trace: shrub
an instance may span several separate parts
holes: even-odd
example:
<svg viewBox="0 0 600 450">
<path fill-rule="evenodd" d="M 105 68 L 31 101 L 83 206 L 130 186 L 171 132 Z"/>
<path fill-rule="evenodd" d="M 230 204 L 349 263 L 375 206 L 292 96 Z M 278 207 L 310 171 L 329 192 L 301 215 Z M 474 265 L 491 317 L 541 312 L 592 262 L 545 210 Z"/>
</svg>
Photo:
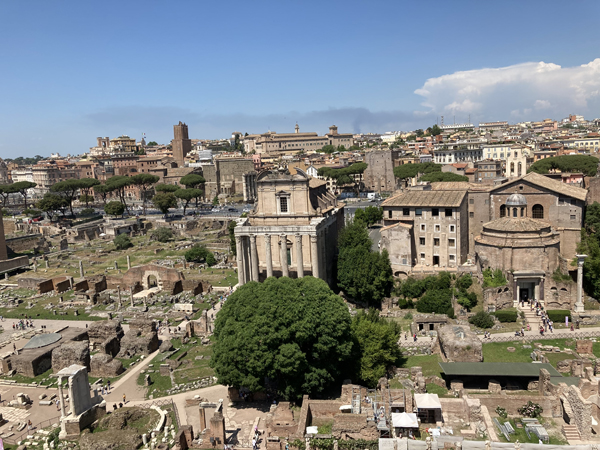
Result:
<svg viewBox="0 0 600 450">
<path fill-rule="evenodd" d="M 469 319 L 469 322 L 479 328 L 483 328 L 485 329 L 490 328 L 494 325 L 494 321 L 491 315 L 484 311 L 480 311 Z"/>
<path fill-rule="evenodd" d="M 536 417 L 540 416 L 543 411 L 543 408 L 538 404 L 528 400 L 527 404 L 520 408 L 518 408 L 518 413 L 523 416 L 526 417 Z"/>
<path fill-rule="evenodd" d="M 128 235 L 124 234 L 118 234 L 120 235 L 116 236 L 113 242 L 118 250 L 124 250 L 132 246 L 133 245 Z"/>
<path fill-rule="evenodd" d="M 563 322 L 564 323 L 566 317 L 568 316 L 571 321 L 570 312 L 569 310 L 547 310 L 546 312 L 550 320 L 557 323 Z"/>
<path fill-rule="evenodd" d="M 489 287 L 497 287 L 506 285 L 507 281 L 504 275 L 500 269 L 492 271 L 489 267 L 482 272 L 484 280 L 483 286 L 484 288 Z"/>
<path fill-rule="evenodd" d="M 515 322 L 517 321 L 518 314 L 516 310 L 512 310 L 508 309 L 510 310 L 499 310 L 493 313 L 496 318 L 502 323 Z"/>
<path fill-rule="evenodd" d="M 114 216 L 122 215 L 123 214 L 125 210 L 125 206 L 119 201 L 109 201 L 104 208 L 106 214 Z"/>
<path fill-rule="evenodd" d="M 404 319 L 411 320 L 413 319 L 413 316 L 411 312 L 407 312 L 409 313 L 405 314 Z"/>
<path fill-rule="evenodd" d="M 95 210 L 92 208 L 86 208 L 81 211 L 80 216 L 90 216 L 95 214 Z"/>
<path fill-rule="evenodd" d="M 569 274 L 564 274 L 559 268 L 557 269 L 556 269 L 552 275 L 552 278 L 555 282 L 560 283 L 565 283 L 574 282 Z"/>
<path fill-rule="evenodd" d="M 159 227 L 153 231 L 151 235 L 151 239 L 156 240 L 163 243 L 173 238 L 174 235 L 172 230 L 170 228 L 166 227 Z"/>
<path fill-rule="evenodd" d="M 208 250 L 205 246 L 201 245 L 196 245 L 185 253 L 185 257 L 186 261 L 191 262 L 200 262 L 203 260 L 208 264 L 206 265 L 212 266 L 216 264 L 216 260 L 213 253 Z"/>
<path fill-rule="evenodd" d="M 454 309 L 451 305 L 446 312 L 446 315 L 449 317 L 447 318 L 454 319 L 455 317 Z"/>
<path fill-rule="evenodd" d="M 455 286 L 461 291 L 465 291 L 473 284 L 473 280 L 471 274 L 465 274 L 459 278 L 456 282 Z"/>
<path fill-rule="evenodd" d="M 24 216 L 25 215 L 31 217 L 35 217 L 40 215 L 43 213 L 39 210 L 31 209 L 32 208 L 28 208 L 23 211 Z"/>
<path fill-rule="evenodd" d="M 495 411 L 498 416 L 504 419 L 506 419 L 508 415 L 506 409 L 499 406 L 498 406 Z"/>
<path fill-rule="evenodd" d="M 398 302 L 398 306 L 402 309 L 412 309 L 414 306 L 413 300 L 411 299 L 406 300 L 405 298 L 400 298 Z"/>
</svg>

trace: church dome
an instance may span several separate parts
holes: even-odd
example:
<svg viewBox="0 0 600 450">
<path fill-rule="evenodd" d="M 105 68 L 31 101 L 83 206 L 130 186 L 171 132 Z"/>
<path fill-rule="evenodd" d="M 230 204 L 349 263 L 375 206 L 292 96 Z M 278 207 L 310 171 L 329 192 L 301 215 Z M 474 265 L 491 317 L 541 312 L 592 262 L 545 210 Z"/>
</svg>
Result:
<svg viewBox="0 0 600 450">
<path fill-rule="evenodd" d="M 506 206 L 525 206 L 527 205 L 527 201 L 525 196 L 521 194 L 516 193 L 509 196 L 506 202 Z"/>
</svg>

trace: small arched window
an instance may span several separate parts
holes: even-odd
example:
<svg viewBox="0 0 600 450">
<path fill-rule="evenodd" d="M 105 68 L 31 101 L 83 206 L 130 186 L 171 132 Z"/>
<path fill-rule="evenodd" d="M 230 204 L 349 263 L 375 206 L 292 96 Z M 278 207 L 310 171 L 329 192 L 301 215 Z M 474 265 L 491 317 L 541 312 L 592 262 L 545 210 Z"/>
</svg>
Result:
<svg viewBox="0 0 600 450">
<path fill-rule="evenodd" d="M 538 204 L 537 204 L 532 207 L 532 217 L 535 219 L 543 219 L 544 217 L 544 210 L 542 205 Z"/>
<path fill-rule="evenodd" d="M 504 204 L 500 206 L 500 217 L 503 218 L 506 216 L 506 204 L 505 206 Z"/>
<path fill-rule="evenodd" d="M 521 217 L 524 217 L 525 209 L 524 207 L 521 207 Z"/>
<path fill-rule="evenodd" d="M 513 210 L 513 217 L 516 217 L 514 218 L 518 217 L 518 208 L 514 207 Z"/>
</svg>

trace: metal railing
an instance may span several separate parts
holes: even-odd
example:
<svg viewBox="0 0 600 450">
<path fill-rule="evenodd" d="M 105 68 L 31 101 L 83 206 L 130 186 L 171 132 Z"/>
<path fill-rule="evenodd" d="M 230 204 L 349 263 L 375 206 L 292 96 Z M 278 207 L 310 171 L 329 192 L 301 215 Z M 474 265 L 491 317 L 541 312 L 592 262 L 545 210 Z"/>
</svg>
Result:
<svg viewBox="0 0 600 450">
<path fill-rule="evenodd" d="M 39 423 L 33 425 L 31 431 L 27 426 L 18 434 L 15 433 L 14 435 L 9 437 L 3 438 L 3 442 L 8 444 L 15 445 L 20 441 L 21 441 L 29 434 L 34 430 L 39 430 L 47 427 L 60 420 L 60 415 L 46 420 Z"/>
<path fill-rule="evenodd" d="M 554 339 L 588 338 L 600 336 L 600 331 L 587 331 L 577 330 L 572 332 L 550 333 L 544 333 L 544 335 L 537 334 L 533 335 L 517 336 L 496 336 L 495 338 L 493 333 L 489 339 L 484 339 L 483 342 L 505 342 L 524 341 L 531 342 L 539 340 Z"/>
</svg>

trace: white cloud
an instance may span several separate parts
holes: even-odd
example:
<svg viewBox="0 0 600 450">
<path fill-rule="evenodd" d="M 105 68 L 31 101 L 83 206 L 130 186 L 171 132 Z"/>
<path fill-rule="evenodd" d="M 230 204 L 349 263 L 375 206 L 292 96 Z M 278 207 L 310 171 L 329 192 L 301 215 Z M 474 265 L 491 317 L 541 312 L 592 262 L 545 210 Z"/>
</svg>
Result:
<svg viewBox="0 0 600 450">
<path fill-rule="evenodd" d="M 583 114 L 592 118 L 598 116 L 597 109 L 600 105 L 600 57 L 584 65 L 566 68 L 556 64 L 541 62 L 531 62 L 497 68 L 487 68 L 458 72 L 428 79 L 420 89 L 414 91 L 423 98 L 422 106 L 427 107 L 429 113 L 439 115 L 461 113 L 460 120 L 465 120 L 467 114 L 472 114 L 472 121 L 501 120 L 511 118 L 520 119 L 529 114 L 528 119 L 534 119 L 551 114 L 555 118 L 560 118 L 571 113 Z M 541 116 L 530 116 L 537 113 Z"/>
</svg>

